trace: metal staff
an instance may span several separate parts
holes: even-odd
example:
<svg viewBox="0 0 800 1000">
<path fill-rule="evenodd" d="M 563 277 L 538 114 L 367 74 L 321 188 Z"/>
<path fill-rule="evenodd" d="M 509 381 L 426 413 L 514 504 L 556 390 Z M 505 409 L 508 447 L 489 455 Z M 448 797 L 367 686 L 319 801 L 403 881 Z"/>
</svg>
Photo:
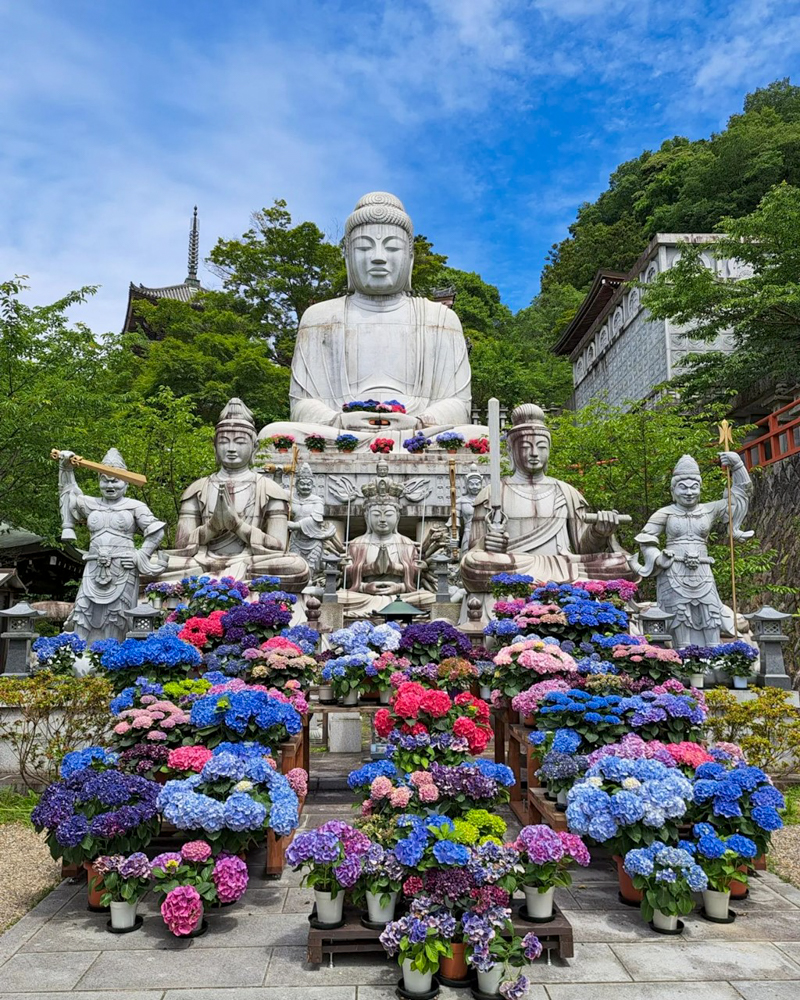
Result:
<svg viewBox="0 0 800 1000">
<path fill-rule="evenodd" d="M 731 583 L 731 601 L 734 625 L 734 638 L 738 637 L 738 620 L 736 590 L 735 568 L 734 533 L 732 514 L 732 474 L 729 466 L 725 466 L 727 485 L 728 528 L 730 559 Z M 724 419 L 719 425 L 719 443 L 724 451 L 731 451 L 733 446 L 732 426 L 728 420 Z"/>
</svg>

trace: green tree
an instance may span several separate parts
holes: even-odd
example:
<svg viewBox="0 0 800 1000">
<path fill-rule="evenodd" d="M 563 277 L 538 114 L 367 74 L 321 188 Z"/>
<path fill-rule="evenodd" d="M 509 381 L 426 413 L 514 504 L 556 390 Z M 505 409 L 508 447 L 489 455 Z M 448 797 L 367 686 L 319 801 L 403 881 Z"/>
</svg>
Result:
<svg viewBox="0 0 800 1000">
<path fill-rule="evenodd" d="M 703 264 L 700 246 L 683 246 L 680 260 L 647 288 L 644 301 L 654 316 L 682 324 L 693 324 L 692 338 L 713 340 L 722 333 L 731 333 L 737 350 L 730 356 L 717 352 L 688 358 L 687 373 L 680 378 L 687 399 L 725 399 L 763 380 L 797 382 L 800 372 L 800 188 L 783 183 L 770 190 L 755 211 L 743 217 L 722 219 L 719 228 L 725 232 L 713 246 L 716 258 L 737 260 L 750 276 L 734 280 L 718 276 Z"/>
<path fill-rule="evenodd" d="M 272 341 L 276 361 L 284 365 L 290 364 L 297 326 L 304 311 L 311 304 L 331 297 L 336 282 L 341 280 L 343 261 L 341 247 L 328 241 L 323 232 L 312 221 L 293 225 L 285 200 L 275 200 L 272 206 L 253 213 L 251 228 L 238 239 L 219 239 L 209 256 L 211 267 L 223 280 L 224 287 L 243 299 L 251 308 L 254 318 L 262 324 L 263 335 Z"/>
</svg>

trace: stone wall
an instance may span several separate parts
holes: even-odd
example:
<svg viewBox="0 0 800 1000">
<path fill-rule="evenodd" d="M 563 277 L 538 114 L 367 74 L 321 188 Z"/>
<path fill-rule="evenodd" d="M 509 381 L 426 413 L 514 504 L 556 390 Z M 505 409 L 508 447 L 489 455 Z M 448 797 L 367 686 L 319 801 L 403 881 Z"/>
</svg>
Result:
<svg viewBox="0 0 800 1000">
<path fill-rule="evenodd" d="M 749 517 L 745 526 L 753 530 L 765 549 L 774 549 L 778 552 L 774 566 L 766 576 L 765 582 L 774 585 L 800 587 L 800 455 L 794 455 L 765 468 L 752 471 L 755 489 Z M 784 629 L 791 637 L 786 649 L 787 666 L 797 681 L 800 676 L 800 619 L 794 619 Z M 800 594 L 790 595 L 772 594 L 765 590 L 761 596 L 763 602 L 785 612 L 796 613 L 800 610 Z"/>
</svg>

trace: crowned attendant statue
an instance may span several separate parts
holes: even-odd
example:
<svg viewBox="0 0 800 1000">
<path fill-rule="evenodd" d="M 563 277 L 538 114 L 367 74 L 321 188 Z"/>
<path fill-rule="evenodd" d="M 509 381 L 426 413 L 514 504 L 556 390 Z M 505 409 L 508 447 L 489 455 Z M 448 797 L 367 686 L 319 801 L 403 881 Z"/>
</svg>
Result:
<svg viewBox="0 0 800 1000">
<path fill-rule="evenodd" d="M 734 634 L 733 613 L 721 603 L 712 572 L 713 558 L 708 554 L 707 541 L 712 528 L 718 524 L 727 524 L 730 508 L 733 539 L 743 540 L 753 535 L 740 529 L 747 512 L 752 489 L 750 477 L 741 457 L 736 452 L 721 452 L 721 464 L 731 470 L 730 499 L 727 490 L 721 500 L 699 503 L 702 481 L 698 463 L 687 454 L 676 463 L 671 481 L 673 503 L 655 512 L 636 539 L 641 548 L 642 562 L 630 556 L 630 567 L 643 577 L 655 576 L 658 606 L 673 615 L 670 627 L 674 645 L 679 648 L 690 645 L 711 646 L 719 643 L 722 626 L 730 634 Z M 666 539 L 663 550 L 659 547 L 662 533 Z"/>
<path fill-rule="evenodd" d="M 473 435 L 478 429 L 470 425 L 471 374 L 464 335 L 457 315 L 445 305 L 412 295 L 413 227 L 401 201 L 389 193 L 377 192 L 362 196 L 344 226 L 344 243 L 348 278 L 348 295 L 311 305 L 302 316 L 293 353 L 290 395 L 291 421 L 267 425 L 258 436 L 264 441 L 279 433 L 307 436 L 313 432 L 332 440 L 345 430 L 358 438 L 358 449 L 366 449 L 374 437 L 392 437 L 398 447 L 409 432 L 422 427 L 429 436 L 453 428 Z M 406 411 L 381 413 L 379 426 L 374 412 L 343 412 L 344 405 L 366 400 L 397 401 Z"/>
<path fill-rule="evenodd" d="M 472 524 L 477 499 L 483 487 L 484 479 L 476 464 L 472 462 L 464 478 L 465 482 L 465 492 L 456 499 L 457 521 L 460 533 L 460 550 L 462 556 L 469 548 Z"/>
<path fill-rule="evenodd" d="M 256 440 L 256 430 L 251 412 L 239 398 L 232 398 L 225 406 L 216 425 L 214 444 L 218 465 L 217 471 L 192 483 L 182 495 L 174 549 L 164 552 L 169 561 L 165 579 L 178 580 L 187 575 L 231 576 L 242 581 L 264 574 L 279 577 L 282 589 L 299 593 L 308 581 L 309 569 L 305 559 L 296 552 L 287 552 L 289 496 L 285 490 L 266 475 L 250 468 Z"/>
<path fill-rule="evenodd" d="M 70 618 L 78 635 L 89 643 L 106 638 L 123 639 L 131 624 L 125 615 L 138 604 L 139 575 L 158 576 L 162 567 L 150 560 L 163 538 L 165 523 L 158 520 L 145 503 L 126 497 L 127 482 L 108 473 L 99 474 L 100 498 L 84 494 L 76 482 L 72 451 L 58 451 L 60 503 L 65 537 L 74 537 L 73 525 L 85 522 L 90 534 L 89 550 L 84 556 L 85 568 Z M 111 448 L 104 457 L 103 464 L 125 472 L 127 468 L 117 449 Z M 135 547 L 134 536 L 138 533 L 144 537 L 141 547 Z"/>
<path fill-rule="evenodd" d="M 436 582 L 427 561 L 430 556 L 446 546 L 447 531 L 444 525 L 434 525 L 420 545 L 397 531 L 404 494 L 404 486 L 391 481 L 386 474 L 385 464 L 380 462 L 378 478 L 361 488 L 367 530 L 364 534 L 351 540 L 347 549 L 346 589 L 339 592 L 338 601 L 345 606 L 345 613 L 351 617 L 365 617 L 380 610 L 393 600 L 400 599 L 418 607 L 433 604 L 435 597 Z"/>
<path fill-rule="evenodd" d="M 299 469 L 291 496 L 290 519 L 287 526 L 290 533 L 289 551 L 296 553 L 304 558 L 308 564 L 313 579 L 322 568 L 322 557 L 324 542 L 335 535 L 336 529 L 334 525 L 324 521 L 324 500 L 314 492 L 315 480 L 309 464 L 305 461 Z"/>
<path fill-rule="evenodd" d="M 631 520 L 613 510 L 590 514 L 585 498 L 570 485 L 547 475 L 552 437 L 545 423 L 543 410 L 533 404 L 523 404 L 513 409 L 507 437 L 513 465 L 513 475 L 499 480 L 499 449 L 493 443 L 490 457 L 497 461 L 496 500 L 486 488 L 477 497 L 471 529 L 470 547 L 462 559 L 461 572 L 467 591 L 488 593 L 492 576 L 502 573 L 517 573 L 529 575 L 538 581 L 570 582 L 579 579 L 635 578 L 626 561 L 626 555 L 617 545 L 613 536 L 618 522 Z"/>
</svg>

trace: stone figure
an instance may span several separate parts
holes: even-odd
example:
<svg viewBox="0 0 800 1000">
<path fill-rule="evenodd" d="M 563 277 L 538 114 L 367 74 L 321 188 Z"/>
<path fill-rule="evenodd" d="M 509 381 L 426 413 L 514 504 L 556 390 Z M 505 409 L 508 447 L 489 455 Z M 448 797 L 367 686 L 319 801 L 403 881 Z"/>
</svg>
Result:
<svg viewBox="0 0 800 1000">
<path fill-rule="evenodd" d="M 427 562 L 430 556 L 447 545 L 447 528 L 441 524 L 433 527 L 420 545 L 398 532 L 400 512 L 404 489 L 401 484 L 393 482 L 379 472 L 379 478 L 361 488 L 367 531 L 350 541 L 347 550 L 349 564 L 346 570 L 346 589 L 339 592 L 338 600 L 350 617 L 363 617 L 380 610 L 394 599 L 401 599 L 417 607 L 434 603 L 436 584 Z"/>
<path fill-rule="evenodd" d="M 145 503 L 126 497 L 127 482 L 106 474 L 99 475 L 100 497 L 85 495 L 78 485 L 70 459 L 74 453 L 64 450 L 59 453 L 59 489 L 61 510 L 65 525 L 86 524 L 90 534 L 89 551 L 83 556 L 86 564 L 70 618 L 78 635 L 89 643 L 106 638 L 123 639 L 131 624 L 125 614 L 138 604 L 140 574 L 150 577 L 158 576 L 162 567 L 150 560 L 163 539 L 165 523 L 158 520 Z M 123 470 L 127 468 L 119 452 L 112 447 L 103 458 L 103 464 Z M 137 548 L 134 543 L 135 534 L 143 535 L 142 547 Z"/>
<path fill-rule="evenodd" d="M 460 533 L 460 550 L 462 557 L 469 547 L 473 517 L 477 499 L 483 487 L 484 477 L 474 462 L 470 467 L 465 477 L 465 492 L 456 499 L 457 522 Z"/>
<path fill-rule="evenodd" d="M 411 294 L 411 275 L 413 260 L 413 227 L 401 201 L 389 193 L 375 192 L 362 197 L 345 223 L 344 240 L 348 279 L 348 295 L 311 305 L 301 318 L 293 356 L 290 395 L 291 421 L 270 424 L 258 435 L 263 441 L 278 433 L 291 433 L 298 438 L 314 432 L 332 440 L 344 431 L 355 434 L 363 451 L 375 437 L 393 437 L 398 449 L 409 432 L 422 427 L 429 436 L 451 428 L 472 436 L 481 430 L 470 425 L 471 373 L 465 340 L 458 316 L 448 307 Z M 369 399 L 402 402 L 407 412 L 380 414 L 385 426 L 374 425 L 376 414 L 362 412 L 342 413 L 344 403 Z"/>
<path fill-rule="evenodd" d="M 291 497 L 290 518 L 287 526 L 290 534 L 289 551 L 296 553 L 304 558 L 308 564 L 313 580 L 322 569 L 322 554 L 325 541 L 333 537 L 336 530 L 334 525 L 324 521 L 324 500 L 314 493 L 315 480 L 308 462 L 302 464 L 297 474 Z"/>
<path fill-rule="evenodd" d="M 590 515 L 584 497 L 570 485 L 547 475 L 551 438 L 542 410 L 534 404 L 523 404 L 512 410 L 508 441 L 514 474 L 501 480 L 502 519 L 498 522 L 491 519 L 489 489 L 484 489 L 477 498 L 471 529 L 470 547 L 461 561 L 462 578 L 468 591 L 482 593 L 489 592 L 491 576 L 504 572 L 528 574 L 538 581 L 570 582 L 579 579 L 635 578 L 613 536 L 617 525 L 626 518 L 615 511 L 605 511 Z"/>
<path fill-rule="evenodd" d="M 269 477 L 250 468 L 256 441 L 256 430 L 251 412 L 239 398 L 232 398 L 225 406 L 216 425 L 214 444 L 218 466 L 217 471 L 192 483 L 182 495 L 174 549 L 165 552 L 169 564 L 163 579 L 178 580 L 187 575 L 206 574 L 216 577 L 227 575 L 246 580 L 261 575 L 278 576 L 285 591 L 300 592 L 309 580 L 309 568 L 304 558 L 296 552 L 287 552 L 289 498 L 286 491 Z"/>
<path fill-rule="evenodd" d="M 712 572 L 713 558 L 708 555 L 707 540 L 714 525 L 728 523 L 728 502 L 727 489 L 722 499 L 704 503 L 699 502 L 702 481 L 697 461 L 685 454 L 675 466 L 671 482 L 673 503 L 656 511 L 636 539 L 641 548 L 642 562 L 632 556 L 629 560 L 630 567 L 642 577 L 656 577 L 658 606 L 674 616 L 669 626 L 674 645 L 679 648 L 689 645 L 711 646 L 719 643 L 722 625 L 729 634 L 734 633 L 732 612 L 721 603 Z M 731 508 L 734 539 L 741 540 L 752 536 L 752 532 L 741 531 L 741 525 L 747 513 L 752 487 L 748 472 L 740 456 L 734 452 L 721 452 L 721 464 L 731 470 Z M 664 549 L 659 548 L 661 534 L 665 537 Z"/>
</svg>

